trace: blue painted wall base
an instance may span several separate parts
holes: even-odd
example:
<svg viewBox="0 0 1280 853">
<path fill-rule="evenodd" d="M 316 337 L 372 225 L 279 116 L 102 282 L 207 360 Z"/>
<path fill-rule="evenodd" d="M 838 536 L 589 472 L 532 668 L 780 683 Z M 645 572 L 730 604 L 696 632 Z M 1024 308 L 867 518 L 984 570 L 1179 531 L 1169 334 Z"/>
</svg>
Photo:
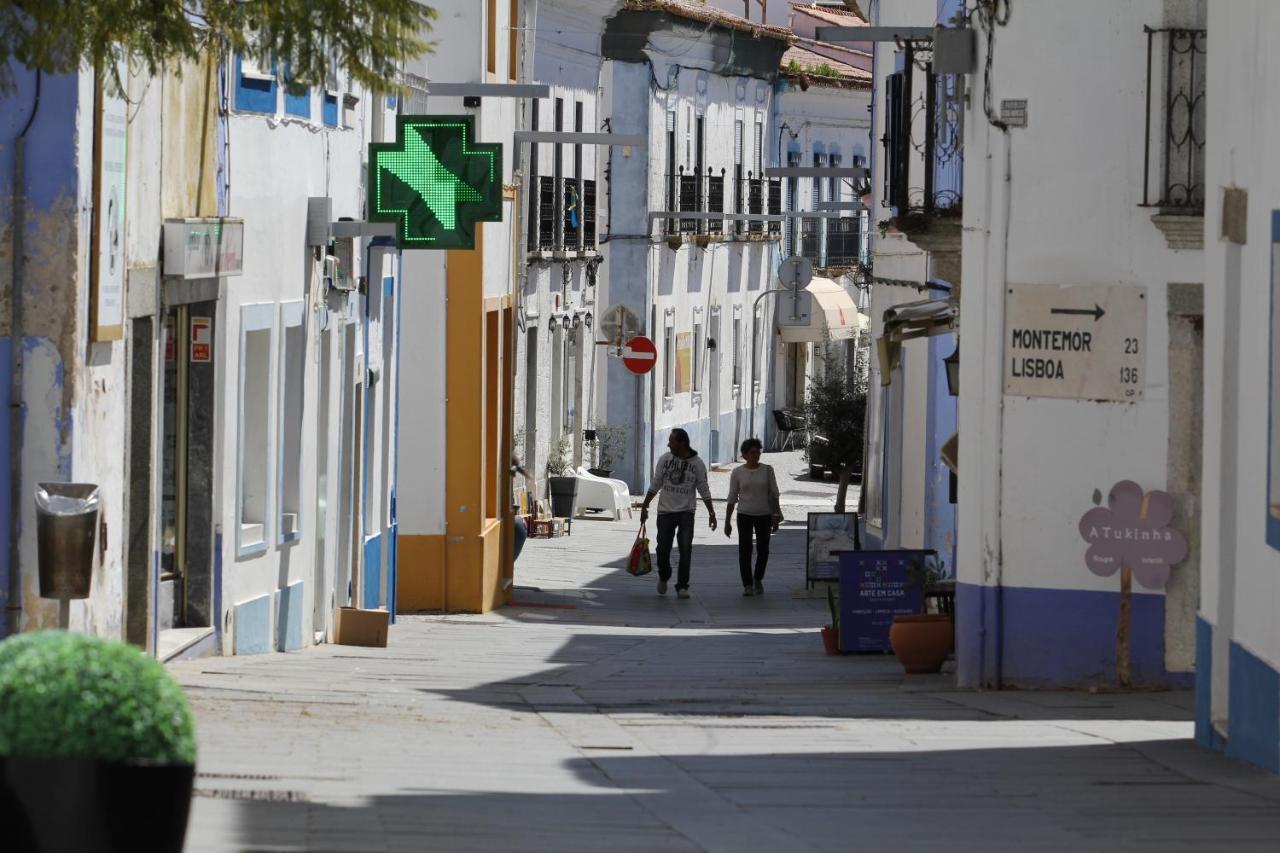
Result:
<svg viewBox="0 0 1280 853">
<path fill-rule="evenodd" d="M 276 641 L 275 648 L 280 651 L 296 650 L 304 647 L 303 617 L 304 593 L 304 581 L 298 581 L 276 592 Z"/>
<path fill-rule="evenodd" d="M 961 687 L 992 686 L 998 678 L 1004 686 L 1047 687 L 1084 687 L 1116 683 L 1115 639 L 1119 613 L 1119 592 L 1110 592 L 982 586 L 957 583 L 955 608 L 957 679 Z M 1136 593 L 1132 594 L 1130 658 L 1133 685 L 1189 689 L 1195 680 L 1191 673 L 1169 673 L 1164 666 L 1164 596 Z"/>
<path fill-rule="evenodd" d="M 1280 672 L 1237 643 L 1232 641 L 1229 653 L 1230 666 L 1228 735 L 1225 749 L 1227 756 L 1255 764 L 1274 773 L 1280 773 Z"/>
<path fill-rule="evenodd" d="M 271 620 L 271 595 L 264 595 L 233 606 L 234 638 L 233 653 L 239 655 L 264 654 L 272 650 L 270 626 Z"/>
</svg>

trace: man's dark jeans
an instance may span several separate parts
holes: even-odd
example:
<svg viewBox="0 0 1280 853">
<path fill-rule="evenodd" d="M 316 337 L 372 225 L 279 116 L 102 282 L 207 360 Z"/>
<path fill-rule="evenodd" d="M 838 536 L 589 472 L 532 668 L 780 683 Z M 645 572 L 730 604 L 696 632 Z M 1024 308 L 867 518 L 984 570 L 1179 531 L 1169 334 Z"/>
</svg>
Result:
<svg viewBox="0 0 1280 853">
<path fill-rule="evenodd" d="M 773 520 L 771 515 L 745 515 L 739 512 L 737 516 L 739 539 L 739 564 L 741 581 L 744 587 L 762 582 L 768 562 L 770 537 Z M 754 579 L 751 566 L 753 532 L 754 532 L 756 559 Z"/>
<path fill-rule="evenodd" d="M 670 558 L 674 539 L 680 551 L 676 590 L 686 589 L 689 585 L 693 535 L 694 535 L 695 513 L 691 511 L 683 512 L 659 513 L 657 517 L 657 557 L 659 578 L 664 581 L 669 580 L 672 573 Z"/>
</svg>

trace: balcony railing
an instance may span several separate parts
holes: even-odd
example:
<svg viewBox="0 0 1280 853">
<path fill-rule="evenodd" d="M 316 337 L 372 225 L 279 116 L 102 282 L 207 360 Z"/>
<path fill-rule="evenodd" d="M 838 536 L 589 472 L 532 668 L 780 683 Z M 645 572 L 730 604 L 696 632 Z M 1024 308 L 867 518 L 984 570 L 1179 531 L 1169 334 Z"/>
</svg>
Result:
<svg viewBox="0 0 1280 853">
<path fill-rule="evenodd" d="M 563 247 L 565 251 L 579 251 L 582 247 L 583 208 L 578 178 L 563 179 L 562 196 L 564 200 L 563 235 Z"/>
<path fill-rule="evenodd" d="M 584 180 L 582 200 L 583 210 L 583 249 L 592 250 L 597 248 L 596 206 L 597 196 L 596 182 L 592 180 Z"/>
<path fill-rule="evenodd" d="M 725 177 L 723 173 L 719 176 L 709 175 L 707 179 L 707 212 L 724 213 L 725 191 Z M 724 231 L 724 219 L 711 219 L 706 221 L 707 230 L 710 234 L 719 235 Z"/>
<path fill-rule="evenodd" d="M 1207 31 L 1203 29 L 1147 28 L 1147 75 L 1146 144 L 1144 148 L 1143 206 L 1158 207 L 1167 212 L 1193 215 L 1203 213 L 1205 189 L 1204 173 L 1206 68 Z M 1158 155 L 1158 162 L 1152 163 L 1153 151 Z M 1154 177 L 1156 198 L 1151 198 Z"/>
<path fill-rule="evenodd" d="M 682 169 L 678 179 L 678 210 L 682 212 L 701 212 L 701 195 L 699 183 L 699 176 L 695 174 L 684 174 Z M 684 234 L 699 233 L 701 220 L 697 219 L 679 219 L 679 233 Z"/>
<path fill-rule="evenodd" d="M 860 262 L 862 238 L 859 217 L 841 217 L 825 220 L 827 228 L 826 247 L 826 266 L 831 267 L 853 267 Z"/>
<path fill-rule="evenodd" d="M 764 202 L 765 196 L 764 179 L 759 177 L 747 177 L 747 214 L 759 215 L 764 213 Z M 764 223 L 759 220 L 750 220 L 749 225 L 749 233 L 762 233 Z"/>
<path fill-rule="evenodd" d="M 909 41 L 904 43 L 905 61 L 902 70 L 886 77 L 886 129 L 882 142 L 885 150 L 884 203 L 896 209 L 898 215 L 916 212 L 930 214 L 960 205 L 962 191 L 963 147 L 964 75 L 935 74 L 932 63 L 932 46 L 930 42 Z"/>
<path fill-rule="evenodd" d="M 551 251 L 555 249 L 556 195 L 555 181 L 553 177 L 540 177 L 538 188 L 538 223 L 536 248 L 541 251 Z"/>
<path fill-rule="evenodd" d="M 768 179 L 768 214 L 777 216 L 782 214 L 782 184 L 779 178 Z M 781 235 L 782 224 L 780 220 L 768 221 L 768 234 L 776 236 Z"/>
</svg>

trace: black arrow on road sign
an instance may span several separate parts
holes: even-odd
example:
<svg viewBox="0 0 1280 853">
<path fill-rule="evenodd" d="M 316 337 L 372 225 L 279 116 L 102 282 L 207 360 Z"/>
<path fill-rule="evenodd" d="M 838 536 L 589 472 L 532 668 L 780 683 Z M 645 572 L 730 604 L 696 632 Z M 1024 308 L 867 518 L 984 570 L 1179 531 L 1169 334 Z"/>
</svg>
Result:
<svg viewBox="0 0 1280 853">
<path fill-rule="evenodd" d="M 1096 303 L 1094 309 L 1081 309 L 1053 308 L 1049 311 L 1052 314 L 1093 316 L 1096 323 L 1106 312 Z"/>
</svg>

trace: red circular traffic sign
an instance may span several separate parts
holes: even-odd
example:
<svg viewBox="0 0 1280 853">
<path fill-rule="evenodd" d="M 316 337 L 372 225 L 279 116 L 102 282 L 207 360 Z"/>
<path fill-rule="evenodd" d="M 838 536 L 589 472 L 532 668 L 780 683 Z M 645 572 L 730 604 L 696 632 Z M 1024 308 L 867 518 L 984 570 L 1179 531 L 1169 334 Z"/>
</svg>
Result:
<svg viewBox="0 0 1280 853">
<path fill-rule="evenodd" d="M 652 340 L 644 336 L 636 336 L 627 341 L 622 348 L 621 352 L 624 364 L 633 374 L 642 375 L 651 371 L 657 362 L 657 354 L 656 347 Z"/>
</svg>

